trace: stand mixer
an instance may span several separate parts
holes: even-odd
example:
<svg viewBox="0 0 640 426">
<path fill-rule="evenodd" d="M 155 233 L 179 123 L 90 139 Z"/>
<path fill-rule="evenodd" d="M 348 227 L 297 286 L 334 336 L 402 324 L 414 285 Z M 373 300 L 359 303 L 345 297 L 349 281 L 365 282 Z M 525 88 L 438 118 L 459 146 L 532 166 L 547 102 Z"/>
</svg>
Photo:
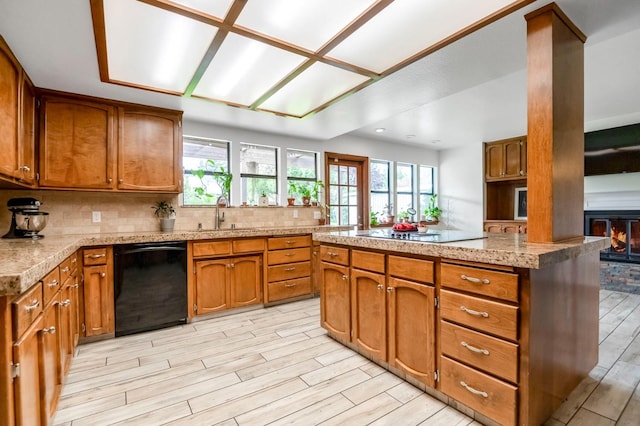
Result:
<svg viewBox="0 0 640 426">
<path fill-rule="evenodd" d="M 37 233 L 46 227 L 49 213 L 40 211 L 39 209 L 41 202 L 34 198 L 26 197 L 21 198 L 13 198 L 8 200 L 7 207 L 12 213 L 11 225 L 9 230 L 2 238 L 8 239 L 29 238 L 36 239 L 45 237 Z"/>
</svg>

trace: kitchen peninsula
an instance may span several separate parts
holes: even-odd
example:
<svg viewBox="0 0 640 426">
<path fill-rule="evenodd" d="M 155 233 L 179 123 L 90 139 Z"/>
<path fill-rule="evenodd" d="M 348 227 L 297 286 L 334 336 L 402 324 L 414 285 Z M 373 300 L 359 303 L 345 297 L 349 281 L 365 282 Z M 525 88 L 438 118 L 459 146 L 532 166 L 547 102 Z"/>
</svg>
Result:
<svg viewBox="0 0 640 426">
<path fill-rule="evenodd" d="M 481 422 L 529 425 L 542 424 L 596 364 L 598 353 L 599 251 L 606 245 L 603 238 L 581 238 L 555 243 L 528 243 L 525 234 L 489 234 L 484 238 L 440 244 L 406 240 L 373 238 L 359 231 L 314 234 L 320 245 L 322 282 L 321 291 L 321 324 L 334 339 L 357 351 L 444 401 L 455 405 L 461 403 L 479 413 Z"/>
</svg>

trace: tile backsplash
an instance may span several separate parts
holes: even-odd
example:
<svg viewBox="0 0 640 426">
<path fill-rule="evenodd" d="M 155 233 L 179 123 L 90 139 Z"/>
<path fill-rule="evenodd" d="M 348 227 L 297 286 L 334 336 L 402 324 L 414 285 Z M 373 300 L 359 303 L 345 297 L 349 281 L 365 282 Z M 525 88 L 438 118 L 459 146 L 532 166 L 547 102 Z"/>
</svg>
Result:
<svg viewBox="0 0 640 426">
<path fill-rule="evenodd" d="M 200 222 L 205 230 L 214 228 L 215 207 L 179 207 L 179 196 L 175 194 L 105 193 L 99 192 L 64 191 L 42 190 L 0 190 L 0 236 L 9 229 L 11 214 L 6 207 L 7 200 L 16 197 L 34 197 L 42 202 L 41 210 L 49 213 L 48 223 L 42 235 L 89 234 L 120 232 L 147 232 L 160 230 L 159 220 L 155 216 L 152 207 L 157 201 L 166 200 L 172 203 L 176 211 L 175 230 L 182 231 L 196 230 Z M 237 228 L 253 228 L 283 226 L 310 226 L 318 224 L 318 220 L 314 218 L 314 213 L 320 210 L 316 207 L 232 207 L 220 209 L 226 216 L 221 228 L 231 228 L 232 224 Z M 92 212 L 100 212 L 101 219 L 99 223 L 92 222 Z"/>
</svg>

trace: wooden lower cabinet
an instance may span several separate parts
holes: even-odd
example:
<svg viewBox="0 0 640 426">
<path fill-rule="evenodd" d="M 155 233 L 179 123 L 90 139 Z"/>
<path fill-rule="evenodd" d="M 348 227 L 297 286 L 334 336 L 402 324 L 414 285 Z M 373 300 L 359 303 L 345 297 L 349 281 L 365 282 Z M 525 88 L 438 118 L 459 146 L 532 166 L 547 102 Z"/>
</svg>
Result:
<svg viewBox="0 0 640 426">
<path fill-rule="evenodd" d="M 196 308 L 194 312 L 198 315 L 210 313 L 226 309 L 261 303 L 262 276 L 261 271 L 261 256 L 257 255 L 227 258 L 194 261 L 195 277 Z"/>
<path fill-rule="evenodd" d="M 112 246 L 99 248 L 85 249 L 83 253 L 83 276 L 84 314 L 85 336 L 90 337 L 104 335 L 111 335 L 115 334 L 113 271 L 113 255 Z"/>
<path fill-rule="evenodd" d="M 382 361 L 387 361 L 387 317 L 385 275 L 368 271 L 352 269 L 351 274 L 351 319 L 352 341 L 363 352 Z"/>
<path fill-rule="evenodd" d="M 15 420 L 16 425 L 39 425 L 43 423 L 43 417 L 40 409 L 41 379 L 41 333 L 43 328 L 44 320 L 43 316 L 39 315 L 26 331 L 13 343 L 13 363 L 20 365 L 20 371 L 17 377 L 13 378 Z"/>
<path fill-rule="evenodd" d="M 401 279 L 390 277 L 387 288 L 392 289 L 388 293 L 388 327 L 389 331 L 388 346 L 389 353 L 388 358 L 389 364 L 401 370 L 431 387 L 435 387 L 435 291 L 434 287 Z"/>
<path fill-rule="evenodd" d="M 40 356 L 41 376 L 42 403 L 41 407 L 42 417 L 46 419 L 51 418 L 54 414 L 61 385 L 60 374 L 60 353 L 61 337 L 65 331 L 61 329 L 60 318 L 60 294 L 57 294 L 54 299 L 45 309 L 43 313 L 44 322 L 41 334 Z"/>
<path fill-rule="evenodd" d="M 346 341 L 350 341 L 351 328 L 350 313 L 350 301 L 349 268 L 346 266 L 322 262 L 321 267 L 322 280 L 321 297 L 321 320 L 322 326 L 338 338 Z"/>
</svg>

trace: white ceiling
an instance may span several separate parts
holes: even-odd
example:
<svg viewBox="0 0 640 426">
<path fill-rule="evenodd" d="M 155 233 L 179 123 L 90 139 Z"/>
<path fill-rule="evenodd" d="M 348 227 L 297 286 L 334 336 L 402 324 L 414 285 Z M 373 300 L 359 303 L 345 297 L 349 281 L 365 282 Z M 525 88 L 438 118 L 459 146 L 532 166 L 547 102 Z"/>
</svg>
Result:
<svg viewBox="0 0 640 426">
<path fill-rule="evenodd" d="M 438 150 L 526 134 L 526 24 L 522 15 L 545 5 L 548 1 L 538 1 L 411 65 L 310 117 L 299 119 L 240 109 L 191 98 L 183 98 L 100 82 L 90 9 L 88 0 L 0 0 L 0 32 L 17 56 L 36 86 L 102 97 L 184 110 L 184 118 L 254 130 L 324 140 L 350 133 L 391 143 L 411 143 Z M 640 0 L 556 0 L 560 7 L 588 37 L 585 49 L 585 131 L 595 130 L 640 122 Z M 378 127 L 387 128 L 383 134 L 373 132 Z"/>
</svg>

